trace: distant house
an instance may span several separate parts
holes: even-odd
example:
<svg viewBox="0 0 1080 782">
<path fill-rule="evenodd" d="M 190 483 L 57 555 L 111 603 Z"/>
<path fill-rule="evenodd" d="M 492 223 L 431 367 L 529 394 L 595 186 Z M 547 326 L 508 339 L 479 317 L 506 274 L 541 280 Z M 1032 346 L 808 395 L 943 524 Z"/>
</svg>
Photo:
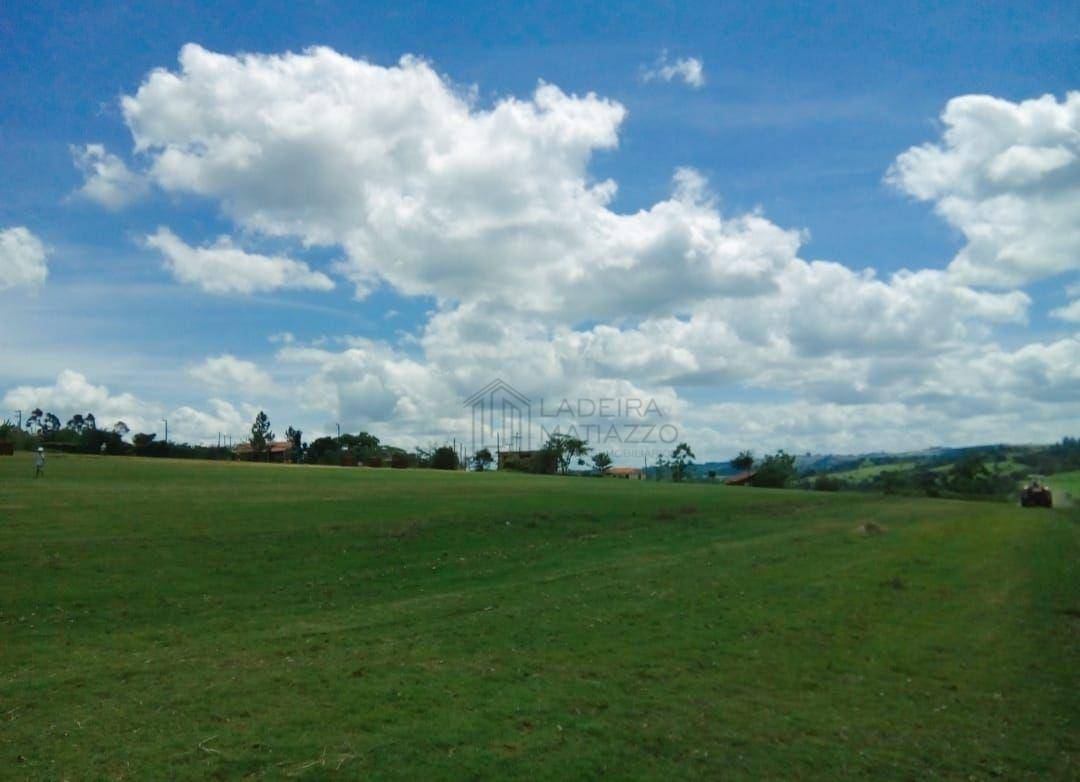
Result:
<svg viewBox="0 0 1080 782">
<path fill-rule="evenodd" d="M 603 472 L 606 477 L 637 480 L 642 480 L 644 476 L 644 472 L 641 468 L 633 467 L 611 467 Z"/>
<path fill-rule="evenodd" d="M 250 442 L 244 442 L 237 445 L 234 449 L 238 459 L 242 461 L 267 461 L 279 463 L 285 463 L 290 461 L 290 453 L 293 446 L 289 441 L 275 441 L 269 444 L 269 461 L 265 450 L 256 454 Z"/>
<path fill-rule="evenodd" d="M 725 485 L 736 486 L 740 486 L 749 485 L 753 477 L 756 475 L 756 471 L 743 471 L 729 477 L 724 480 Z"/>
</svg>

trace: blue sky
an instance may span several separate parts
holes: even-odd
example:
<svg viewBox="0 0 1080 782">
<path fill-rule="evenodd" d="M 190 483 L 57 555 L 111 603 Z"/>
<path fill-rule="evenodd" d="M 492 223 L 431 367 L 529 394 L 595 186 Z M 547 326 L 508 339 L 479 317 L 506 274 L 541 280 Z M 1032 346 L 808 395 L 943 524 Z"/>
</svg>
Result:
<svg viewBox="0 0 1080 782">
<path fill-rule="evenodd" d="M 799 259 L 831 261 L 855 271 L 871 267 L 882 281 L 898 270 L 945 270 L 975 235 L 935 210 L 950 193 L 916 199 L 914 188 L 885 183 L 886 172 L 905 150 L 942 141 L 942 112 L 953 97 L 986 94 L 1018 106 L 1048 94 L 1063 107 L 1076 82 L 1080 17 L 1075 4 L 846 4 L 714 3 L 578 4 L 419 3 L 396 6 L 318 3 L 140 5 L 9 4 L 0 26 L 0 227 L 24 227 L 47 248 L 48 281 L 0 290 L 0 301 L 17 322 L 5 325 L 0 391 L 20 405 L 35 388 L 58 406 L 96 399 L 121 412 L 115 397 L 128 393 L 150 418 L 183 405 L 205 411 L 210 399 L 227 399 L 242 419 L 247 406 L 268 406 L 315 432 L 354 409 L 356 426 L 381 426 L 407 440 L 430 439 L 455 429 L 449 413 L 424 421 L 387 413 L 386 399 L 407 397 L 391 378 L 409 360 L 445 376 L 422 404 L 436 407 L 458 389 L 447 361 L 422 342 L 434 312 L 464 307 L 461 291 L 440 289 L 438 268 L 374 282 L 374 292 L 358 301 L 352 283 L 334 270 L 356 261 L 344 240 L 313 244 L 303 230 L 263 230 L 228 206 L 238 191 L 199 192 L 154 181 L 122 208 L 110 209 L 77 193 L 85 178 L 73 162 L 72 147 L 99 143 L 139 176 L 148 176 L 153 154 L 136 153 L 119 98 L 134 95 L 155 68 L 179 72 L 177 57 L 186 43 L 229 57 L 247 52 L 273 56 L 317 46 L 391 69 L 405 53 L 424 58 L 450 91 L 476 89 L 473 112 L 484 112 L 511 96 L 527 102 L 542 80 L 569 95 L 595 94 L 626 109 L 614 145 L 594 144 L 579 178 L 590 186 L 611 178 L 618 186 L 606 209 L 627 216 L 670 197 L 673 171 L 690 167 L 707 180 L 710 206 L 727 219 L 755 211 L 779 229 L 803 231 Z M 715 424 L 722 404 L 851 404 L 838 397 L 819 396 L 805 366 L 780 379 L 711 368 L 701 356 L 691 372 L 640 373 L 593 367 L 587 381 L 618 383 L 669 398 L 681 421 L 719 456 L 746 441 L 814 448 L 913 446 L 939 434 L 962 440 L 1022 437 L 1016 413 L 1039 393 L 1010 387 L 1016 405 L 941 434 L 922 400 L 903 400 L 883 386 L 868 404 L 901 403 L 912 415 L 912 437 L 874 422 L 884 409 L 862 409 L 864 424 L 836 439 L 828 425 L 740 431 Z M 1021 364 L 1015 353 L 1034 343 L 1071 357 L 1076 323 L 1049 313 L 1070 306 L 1077 265 L 1074 246 L 1054 249 L 1065 258 L 1001 286 L 987 275 L 956 279 L 982 294 L 1019 292 L 1031 299 L 1021 316 L 955 315 L 967 331 L 949 333 L 968 352 L 934 359 L 973 367 L 996 360 Z M 164 225 L 190 247 L 204 247 L 224 235 L 248 253 L 287 256 L 335 279 L 334 291 L 279 289 L 239 295 L 213 294 L 176 278 L 145 238 Z M 597 324 L 624 330 L 664 317 L 693 321 L 705 303 L 651 304 L 593 314 L 583 309 L 546 312 L 544 345 L 557 342 L 560 327 L 594 339 Z M 298 366 L 280 367 L 283 332 L 296 344 L 330 353 L 364 350 L 349 381 L 320 364 L 327 388 L 295 413 L 289 402 L 304 384 Z M 280 389 L 268 399 L 257 389 L 207 389 L 197 379 L 200 362 L 224 355 L 257 365 Z M 811 352 L 829 356 L 837 373 L 879 375 L 883 370 L 850 362 L 896 360 L 896 346 L 851 346 L 842 340 Z M 689 58 L 702 64 L 705 84 L 642 78 L 644 72 Z M 346 402 L 341 384 L 367 387 L 365 377 L 378 378 L 382 401 Z M 67 398 L 55 386 L 61 371 L 78 372 L 95 391 Z M 927 380 L 927 356 L 904 326 L 914 363 L 908 387 Z M 1045 410 L 1047 436 L 1074 418 L 1074 408 Z M 713 298 L 706 314 L 715 319 L 746 304 L 740 292 L 738 306 Z M 1057 397 L 1078 390 L 1073 377 L 1038 378 L 1035 385 L 1061 384 Z M 1055 214 L 1080 220 L 1072 201 L 1054 196 Z M 389 352 L 392 366 L 371 370 L 374 354 Z M 547 393 L 558 395 L 571 384 L 562 376 Z M 524 328 L 538 319 L 516 309 Z M 477 372 L 501 369 L 476 360 Z M 503 290 L 488 295 L 505 306 Z"/>
</svg>

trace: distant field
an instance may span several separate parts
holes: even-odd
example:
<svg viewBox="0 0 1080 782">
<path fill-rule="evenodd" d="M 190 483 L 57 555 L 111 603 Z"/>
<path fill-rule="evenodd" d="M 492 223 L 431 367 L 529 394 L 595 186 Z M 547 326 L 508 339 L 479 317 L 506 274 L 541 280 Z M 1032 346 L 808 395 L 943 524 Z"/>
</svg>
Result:
<svg viewBox="0 0 1080 782">
<path fill-rule="evenodd" d="M 850 483 L 860 483 L 871 479 L 885 472 L 892 471 L 907 471 L 918 467 L 920 463 L 915 460 L 906 460 L 881 465 L 867 464 L 855 469 L 832 473 L 832 476 Z M 1011 473 L 1015 471 L 1022 471 L 1027 472 L 1031 469 L 1012 459 L 1005 459 L 1000 462 L 988 461 L 989 470 L 999 473 Z M 952 468 L 952 464 L 944 464 L 928 468 L 933 472 L 945 472 Z"/>
<path fill-rule="evenodd" d="M 877 465 L 871 464 L 867 464 L 858 468 L 840 472 L 832 473 L 832 476 L 848 482 L 856 483 L 868 480 L 884 472 L 892 470 L 907 470 L 912 468 L 918 463 L 914 461 L 900 461 L 892 463 Z"/>
<path fill-rule="evenodd" d="M 1077 779 L 1080 759 L 1080 516 L 1076 510 L 1025 510 L 1005 504 L 533 476 L 371 470 L 51 456 L 46 479 L 35 482 L 27 455 L 0 458 L 0 777 L 16 779 L 686 779 Z M 885 528 L 885 534 L 860 534 L 867 522 Z"/>
</svg>

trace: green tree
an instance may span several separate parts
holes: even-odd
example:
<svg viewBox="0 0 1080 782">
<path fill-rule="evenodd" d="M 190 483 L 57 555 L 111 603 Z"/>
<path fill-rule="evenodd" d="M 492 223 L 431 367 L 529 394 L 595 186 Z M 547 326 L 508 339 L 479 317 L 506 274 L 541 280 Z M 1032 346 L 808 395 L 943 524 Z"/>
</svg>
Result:
<svg viewBox="0 0 1080 782">
<path fill-rule="evenodd" d="M 434 469 L 447 470 L 457 470 L 459 466 L 458 454 L 452 446 L 444 445 L 435 449 L 431 458 L 431 466 Z"/>
<path fill-rule="evenodd" d="M 673 451 L 671 457 L 672 480 L 679 483 L 687 477 L 689 467 L 692 466 L 695 455 L 687 443 L 681 441 Z"/>
<path fill-rule="evenodd" d="M 290 450 L 292 454 L 294 463 L 300 464 L 303 452 L 302 431 L 289 426 L 286 431 L 285 438 L 290 444 Z"/>
<path fill-rule="evenodd" d="M 310 464 L 335 465 L 341 465 L 341 453 L 337 438 L 331 437 L 320 437 L 309 443 L 304 459 Z"/>
<path fill-rule="evenodd" d="M 775 454 L 766 456 L 760 465 L 751 481 L 752 485 L 760 487 L 779 488 L 785 487 L 796 475 L 795 456 L 786 453 L 781 449 Z"/>
<path fill-rule="evenodd" d="M 50 412 L 44 415 L 41 425 L 40 434 L 46 439 L 51 439 L 61 428 L 60 421 L 57 416 Z"/>
<path fill-rule="evenodd" d="M 613 461 L 611 456 L 606 452 L 598 452 L 592 456 L 593 465 L 597 472 L 603 475 L 612 465 Z"/>
<path fill-rule="evenodd" d="M 265 453 L 269 462 L 269 447 L 274 437 L 269 419 L 265 412 L 260 410 L 252 425 L 250 441 L 254 454 Z"/>
<path fill-rule="evenodd" d="M 130 431 L 130 429 L 126 423 L 122 421 L 117 421 L 113 426 L 112 430 L 118 437 L 122 438 L 128 435 Z"/>
<path fill-rule="evenodd" d="M 156 433 L 136 433 L 131 440 L 136 448 L 144 448 L 150 445 L 156 439 Z"/>
<path fill-rule="evenodd" d="M 417 445 L 413 455 L 413 460 L 417 467 L 430 467 L 433 453 L 435 446 L 433 445 L 426 449 Z"/>
<path fill-rule="evenodd" d="M 366 464 L 372 460 L 389 454 L 380 443 L 380 439 L 376 436 L 366 432 L 360 432 L 355 435 L 345 433 L 339 439 L 339 446 L 349 451 L 361 462 Z"/>
<path fill-rule="evenodd" d="M 752 452 L 748 450 L 743 450 L 734 458 L 729 462 L 731 467 L 739 471 L 747 471 L 752 468 L 755 460 Z"/>
<path fill-rule="evenodd" d="M 478 471 L 484 471 L 488 465 L 492 464 L 494 460 L 493 456 L 489 449 L 485 447 L 476 452 L 473 457 L 474 468 Z"/>
<path fill-rule="evenodd" d="M 822 473 L 817 476 L 812 484 L 815 491 L 824 491 L 835 492 L 840 490 L 843 482 L 838 478 Z"/>
<path fill-rule="evenodd" d="M 584 458 L 591 450 L 585 441 L 567 433 L 552 433 L 543 449 L 552 455 L 560 472 L 566 474 L 572 461 L 576 459 L 579 465 L 584 465 Z"/>
<path fill-rule="evenodd" d="M 40 432 L 42 423 L 43 411 L 39 408 L 35 408 L 27 418 L 24 423 L 25 429 L 29 432 Z"/>
</svg>

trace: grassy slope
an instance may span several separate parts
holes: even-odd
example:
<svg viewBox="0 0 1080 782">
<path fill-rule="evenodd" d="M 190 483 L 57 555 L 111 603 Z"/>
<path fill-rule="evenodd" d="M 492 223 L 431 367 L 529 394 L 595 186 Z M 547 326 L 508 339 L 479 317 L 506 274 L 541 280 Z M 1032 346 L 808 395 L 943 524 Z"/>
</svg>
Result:
<svg viewBox="0 0 1080 782">
<path fill-rule="evenodd" d="M 917 462 L 913 461 L 900 461 L 891 463 L 878 465 L 867 463 L 857 468 L 840 472 L 830 473 L 831 476 L 849 482 L 855 483 L 867 480 L 887 471 L 902 471 L 909 470 L 916 466 Z"/>
<path fill-rule="evenodd" d="M 1071 472 L 1057 473 L 1047 477 L 1046 481 L 1051 487 L 1054 493 L 1055 504 L 1074 507 L 1080 505 L 1080 470 Z"/>
<path fill-rule="evenodd" d="M 1074 778 L 1077 773 L 1078 541 L 1077 511 L 1023 511 L 1008 505 L 543 477 L 374 471 L 71 457 L 50 459 L 48 479 L 34 484 L 27 458 L 0 458 L 0 745 L 0 767 L 20 778 L 447 778 L 715 777 L 770 778 Z M 887 535 L 862 537 L 854 529 L 868 519 L 887 527 Z"/>
</svg>

